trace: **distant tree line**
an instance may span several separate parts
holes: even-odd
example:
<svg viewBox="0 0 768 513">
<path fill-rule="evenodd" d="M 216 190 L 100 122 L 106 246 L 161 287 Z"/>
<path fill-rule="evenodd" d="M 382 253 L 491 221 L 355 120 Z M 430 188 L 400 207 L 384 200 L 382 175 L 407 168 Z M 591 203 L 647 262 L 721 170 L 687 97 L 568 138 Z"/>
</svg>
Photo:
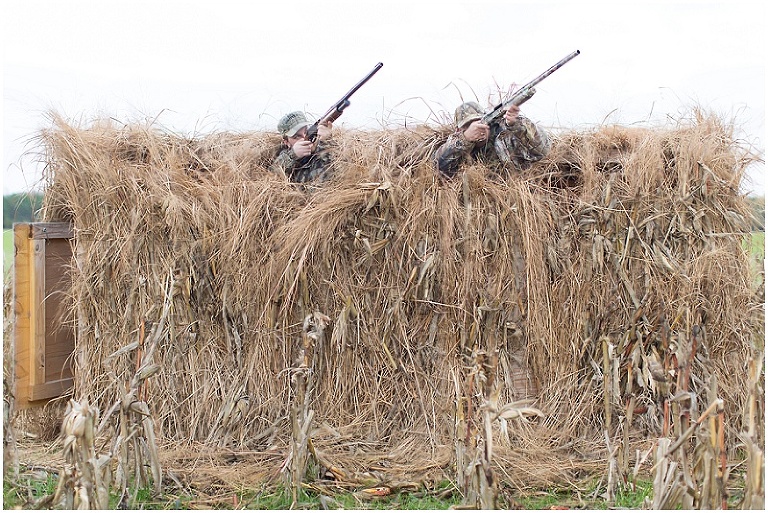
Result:
<svg viewBox="0 0 768 513">
<path fill-rule="evenodd" d="M 42 208 L 43 196 L 41 193 L 17 193 L 3 196 L 3 229 L 10 229 L 17 222 L 28 222 L 35 221 L 37 212 Z"/>
<path fill-rule="evenodd" d="M 36 220 L 36 214 L 42 205 L 43 197 L 42 193 L 18 193 L 9 195 L 3 196 L 3 229 L 11 229 L 14 222 L 30 222 Z M 752 226 L 752 231 L 765 231 L 765 196 L 751 196 L 747 197 L 753 217 Z"/>
</svg>

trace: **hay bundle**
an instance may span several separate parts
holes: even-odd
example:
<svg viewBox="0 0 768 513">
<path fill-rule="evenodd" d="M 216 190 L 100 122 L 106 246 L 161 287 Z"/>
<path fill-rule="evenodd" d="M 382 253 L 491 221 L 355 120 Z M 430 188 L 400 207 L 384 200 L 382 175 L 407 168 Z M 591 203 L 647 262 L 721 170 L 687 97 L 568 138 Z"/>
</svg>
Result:
<svg viewBox="0 0 768 513">
<path fill-rule="evenodd" d="M 749 155 L 737 153 L 727 127 L 713 118 L 699 118 L 694 125 L 666 131 L 612 129 L 568 141 L 569 162 L 576 156 L 583 178 L 579 196 L 572 201 L 571 215 L 562 217 L 557 227 L 557 251 L 550 254 L 550 266 L 558 272 L 553 282 L 552 301 L 565 307 L 554 329 L 568 336 L 547 359 L 557 365 L 556 373 L 562 376 L 582 374 L 584 386 L 589 386 L 590 371 L 603 360 L 600 338 L 605 336 L 615 358 L 610 401 L 615 409 L 625 410 L 629 399 L 640 409 L 653 408 L 665 391 L 663 379 L 680 384 L 680 369 L 694 365 L 694 375 L 703 379 L 713 372 L 723 385 L 722 390 L 736 411 L 744 411 L 742 384 L 754 341 L 761 340 L 763 319 L 749 270 L 749 255 L 742 247 L 742 234 L 748 232 L 748 211 L 736 191 Z M 647 429 L 654 432 L 656 416 L 643 417 Z M 697 331 L 705 341 L 699 343 L 698 352 L 690 353 Z"/>
<path fill-rule="evenodd" d="M 446 465 L 453 443 L 457 376 L 475 349 L 499 348 L 500 405 L 529 397 L 546 418 L 533 423 L 520 422 L 493 446 L 506 478 L 511 482 L 522 453 L 542 462 L 554 457 L 551 472 L 528 476 L 528 483 L 569 478 L 557 454 L 577 452 L 574 469 L 596 464 L 603 429 L 638 441 L 638 433 L 659 434 L 665 421 L 662 405 L 682 368 L 698 377 L 716 373 L 732 425 L 741 429 L 739 415 L 749 395 L 733 370 L 745 365 L 756 340 L 762 339 L 762 313 L 752 289 L 746 255 L 741 245 L 747 208 L 736 190 L 750 155 L 742 154 L 727 127 L 715 118 L 702 117 L 665 131 L 605 127 L 588 133 L 560 134 L 549 157 L 521 176 L 490 178 L 482 166 L 466 168 L 461 179 L 445 184 L 435 179 L 430 156 L 447 134 L 446 128 L 367 132 L 338 131 L 338 177 L 320 191 L 304 193 L 265 171 L 280 142 L 275 134 L 215 135 L 195 140 L 140 126 L 77 128 L 61 120 L 45 136 L 50 171 L 45 217 L 74 222 L 76 259 L 72 293 L 77 316 L 76 393 L 102 405 L 115 403 L 120 392 L 104 370 L 105 358 L 140 338 L 140 327 L 157 324 L 167 297 L 164 284 L 171 281 L 172 307 L 155 358 L 162 370 L 145 384 L 146 397 L 162 439 L 264 450 L 286 444 L 291 397 L 288 376 L 305 317 L 315 311 L 330 317 L 329 334 L 315 352 L 315 447 L 324 451 L 330 465 L 346 457 L 360 461 L 385 454 L 393 465 L 425 467 Z M 136 362 L 112 360 L 115 375 L 132 376 Z M 692 333 L 705 332 L 696 351 L 691 351 Z"/>
</svg>

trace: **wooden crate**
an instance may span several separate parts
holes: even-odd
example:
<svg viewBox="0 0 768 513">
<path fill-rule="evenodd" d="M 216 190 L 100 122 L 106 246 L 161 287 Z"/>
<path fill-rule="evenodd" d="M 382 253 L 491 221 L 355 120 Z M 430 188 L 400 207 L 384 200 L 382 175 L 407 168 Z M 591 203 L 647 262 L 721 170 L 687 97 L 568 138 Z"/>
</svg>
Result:
<svg viewBox="0 0 768 513">
<path fill-rule="evenodd" d="M 69 271 L 72 259 L 71 241 L 73 234 L 70 223 L 17 223 L 13 226 L 15 252 L 14 256 L 13 287 L 14 314 L 13 331 L 15 354 L 15 393 L 16 407 L 20 409 L 44 404 L 49 400 L 70 393 L 73 385 L 72 359 L 74 350 L 74 327 L 69 311 Z"/>
</svg>

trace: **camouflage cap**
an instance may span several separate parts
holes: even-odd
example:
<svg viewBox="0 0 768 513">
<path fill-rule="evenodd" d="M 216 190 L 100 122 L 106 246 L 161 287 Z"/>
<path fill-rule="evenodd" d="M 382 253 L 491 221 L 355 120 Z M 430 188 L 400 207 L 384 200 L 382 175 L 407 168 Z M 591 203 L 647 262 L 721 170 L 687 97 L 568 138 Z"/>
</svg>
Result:
<svg viewBox="0 0 768 513">
<path fill-rule="evenodd" d="M 292 137 L 302 128 L 310 126 L 312 123 L 308 121 L 303 112 L 299 111 L 295 111 L 283 116 L 280 120 L 277 126 L 279 132 L 286 137 Z"/>
<path fill-rule="evenodd" d="M 455 120 L 458 127 L 462 128 L 469 123 L 477 120 L 483 117 L 484 112 L 480 105 L 477 102 L 471 101 L 462 104 L 455 110 Z"/>
</svg>

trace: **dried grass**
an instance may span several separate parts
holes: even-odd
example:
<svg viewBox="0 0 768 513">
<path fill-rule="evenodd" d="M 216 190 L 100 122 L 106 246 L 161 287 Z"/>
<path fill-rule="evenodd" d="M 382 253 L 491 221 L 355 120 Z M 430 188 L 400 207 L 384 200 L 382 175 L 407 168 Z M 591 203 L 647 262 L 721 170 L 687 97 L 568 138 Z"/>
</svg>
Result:
<svg viewBox="0 0 768 513">
<path fill-rule="evenodd" d="M 328 469 L 333 467 L 352 483 L 384 461 L 382 475 L 423 475 L 451 464 L 456 410 L 455 376 L 473 350 L 499 348 L 499 406 L 528 397 L 543 419 L 493 427 L 493 462 L 500 478 L 520 488 L 573 480 L 607 466 L 604 431 L 630 455 L 629 447 L 661 435 L 666 379 L 674 379 L 696 328 L 705 334 L 691 366 L 693 392 L 710 373 L 716 375 L 728 424 L 740 432 L 750 393 L 740 375 L 764 335 L 764 320 L 741 242 L 747 227 L 748 208 L 736 189 L 752 156 L 735 142 L 731 126 L 712 116 L 698 114 L 663 130 L 606 127 L 557 135 L 551 155 L 518 178 L 488 178 L 483 166 L 468 167 L 454 183 L 436 180 L 429 156 L 448 134 L 447 127 L 375 131 L 338 131 L 338 176 L 323 189 L 305 193 L 271 176 L 265 169 L 280 142 L 276 134 L 217 134 L 194 140 L 141 125 L 76 127 L 57 117 L 42 137 L 48 159 L 45 219 L 74 222 L 76 260 L 71 291 L 77 320 L 76 395 L 104 407 L 121 399 L 120 380 L 127 382 L 137 369 L 129 355 L 111 358 L 112 378 L 104 367 L 109 355 L 140 339 L 140 327 L 160 322 L 165 298 L 164 284 L 171 281 L 173 299 L 163 337 L 153 355 L 161 370 L 144 384 L 145 399 L 162 443 L 261 456 L 253 479 L 271 475 L 284 463 L 275 454 L 289 446 L 291 403 L 289 377 L 305 316 L 317 311 L 332 319 L 323 343 L 314 348 L 313 444 Z M 528 389 L 516 387 L 511 368 L 527 372 Z"/>
</svg>

